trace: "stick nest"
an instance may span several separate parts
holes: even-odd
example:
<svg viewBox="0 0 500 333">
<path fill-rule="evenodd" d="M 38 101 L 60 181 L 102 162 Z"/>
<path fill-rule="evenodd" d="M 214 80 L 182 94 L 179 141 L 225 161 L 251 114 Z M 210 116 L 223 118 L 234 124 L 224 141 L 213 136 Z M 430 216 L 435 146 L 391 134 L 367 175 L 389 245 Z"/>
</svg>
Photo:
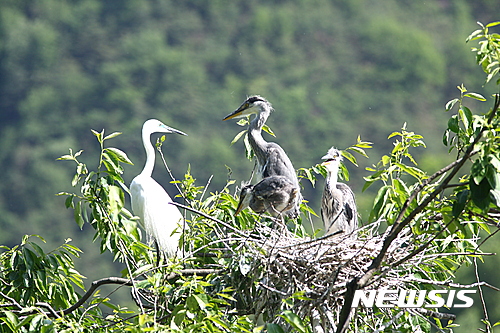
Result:
<svg viewBox="0 0 500 333">
<path fill-rule="evenodd" d="M 307 314 L 316 321 L 316 325 L 326 331 L 334 330 L 342 306 L 347 284 L 355 278 L 360 277 L 367 271 L 375 256 L 380 252 L 386 234 L 374 235 L 377 225 L 368 230 L 364 230 L 355 235 L 339 235 L 315 239 L 299 238 L 286 229 L 280 231 L 266 227 L 259 226 L 257 232 L 259 236 L 246 243 L 247 250 L 240 259 L 240 271 L 244 277 L 239 276 L 240 303 L 257 315 L 263 314 L 265 320 L 273 320 L 282 321 L 281 317 L 276 317 L 286 309 L 302 317 Z M 422 257 L 414 257 L 395 269 L 391 269 L 376 277 L 365 289 L 401 289 L 405 267 L 422 263 Z M 410 232 L 404 233 L 390 244 L 385 263 L 389 265 L 407 256 L 415 248 L 409 238 Z M 252 282 L 253 287 L 248 287 L 248 282 Z M 296 301 L 286 301 L 293 297 Z"/>
</svg>

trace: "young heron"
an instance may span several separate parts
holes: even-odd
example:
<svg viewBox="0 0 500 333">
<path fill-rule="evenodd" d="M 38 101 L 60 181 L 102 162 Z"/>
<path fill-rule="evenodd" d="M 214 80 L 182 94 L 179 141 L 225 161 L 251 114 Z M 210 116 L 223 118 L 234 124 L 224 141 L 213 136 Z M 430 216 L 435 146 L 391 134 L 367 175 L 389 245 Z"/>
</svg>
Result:
<svg viewBox="0 0 500 333">
<path fill-rule="evenodd" d="M 354 194 L 348 185 L 338 182 L 338 173 L 340 164 L 342 157 L 339 150 L 332 147 L 322 159 L 326 160 L 321 164 L 325 166 L 328 172 L 322 197 L 321 206 L 321 214 L 324 226 L 325 235 L 341 231 L 345 234 L 351 234 L 358 226 L 358 222 L 357 211 Z"/>
<path fill-rule="evenodd" d="M 260 182 L 254 185 L 246 185 L 241 189 L 240 200 L 235 215 L 239 214 L 243 210 L 249 207 L 256 213 L 261 214 L 266 212 L 270 214 L 271 216 L 276 217 L 282 214 L 286 214 L 294 208 L 296 197 L 298 193 L 297 187 L 286 177 L 282 176 L 271 176 L 261 180 Z"/>
<path fill-rule="evenodd" d="M 172 200 L 163 187 L 152 178 L 152 174 L 155 162 L 155 152 L 150 140 L 151 134 L 156 132 L 169 133 L 186 134 L 180 131 L 165 125 L 161 121 L 154 119 L 150 119 L 145 122 L 142 128 L 142 139 L 146 154 L 146 162 L 144 168 L 140 174 L 133 179 L 130 186 L 131 199 L 133 212 L 140 217 L 143 226 L 148 236 L 156 241 L 157 246 L 167 257 L 171 257 L 175 256 L 178 246 L 180 234 L 176 229 L 182 227 L 183 217 L 179 210 L 176 206 L 169 204 Z"/>
<path fill-rule="evenodd" d="M 294 197 L 294 202 L 290 214 L 297 216 L 299 213 L 300 204 L 302 199 L 300 192 L 300 188 L 296 173 L 291 161 L 283 149 L 277 144 L 273 142 L 266 142 L 262 136 L 262 128 L 269 116 L 273 110 L 272 106 L 265 98 L 255 95 L 247 98 L 237 109 L 222 120 L 244 117 L 248 115 L 255 115 L 248 127 L 248 139 L 257 160 L 257 181 L 272 176 L 284 176 L 291 182 L 296 189 L 296 194 Z"/>
</svg>

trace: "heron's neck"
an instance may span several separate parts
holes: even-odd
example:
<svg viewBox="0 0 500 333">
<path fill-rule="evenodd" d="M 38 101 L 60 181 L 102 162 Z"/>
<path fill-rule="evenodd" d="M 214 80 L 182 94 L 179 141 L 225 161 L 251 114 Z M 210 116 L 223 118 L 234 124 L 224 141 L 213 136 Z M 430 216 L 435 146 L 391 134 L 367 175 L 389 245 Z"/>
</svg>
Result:
<svg viewBox="0 0 500 333">
<path fill-rule="evenodd" d="M 326 184 L 327 188 L 335 188 L 338 181 L 338 166 L 337 166 L 330 169 L 328 169 L 328 172 L 326 180 Z"/>
<path fill-rule="evenodd" d="M 262 128 L 270 114 L 271 110 L 266 107 L 261 107 L 259 112 L 253 119 L 250 123 L 248 130 L 249 134 L 249 142 L 259 162 L 265 161 L 265 150 L 267 143 L 262 136 Z"/>
<path fill-rule="evenodd" d="M 143 131 L 142 135 L 142 139 L 143 143 L 146 153 L 146 162 L 144 168 L 141 173 L 143 175 L 151 176 L 152 174 L 155 162 L 155 152 L 150 140 L 150 134 L 148 133 L 144 133 Z"/>
</svg>

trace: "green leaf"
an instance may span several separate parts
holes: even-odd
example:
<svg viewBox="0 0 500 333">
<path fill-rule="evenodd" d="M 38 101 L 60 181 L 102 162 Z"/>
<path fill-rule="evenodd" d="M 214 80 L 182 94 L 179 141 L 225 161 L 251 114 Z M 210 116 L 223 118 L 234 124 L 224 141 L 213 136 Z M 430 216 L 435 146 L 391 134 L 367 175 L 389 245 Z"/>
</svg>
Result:
<svg viewBox="0 0 500 333">
<path fill-rule="evenodd" d="M 64 155 L 58 158 L 56 159 L 59 160 L 74 160 L 74 157 L 70 155 Z"/>
<path fill-rule="evenodd" d="M 479 208 L 484 211 L 489 207 L 490 201 L 490 193 L 491 187 L 487 179 L 482 179 L 480 183 L 476 184 L 475 182 L 470 182 L 470 186 L 471 196 L 473 203 Z"/>
<path fill-rule="evenodd" d="M 107 140 L 118 136 L 122 134 L 121 132 L 115 132 L 111 134 L 106 136 L 104 139 L 105 140 Z"/>
<path fill-rule="evenodd" d="M 473 32 L 466 38 L 466 42 L 468 42 L 472 40 L 480 37 L 481 36 L 477 36 L 483 32 L 483 30 L 482 29 L 478 29 Z"/>
<path fill-rule="evenodd" d="M 421 170 L 415 167 L 405 165 L 401 163 L 395 163 L 400 169 L 420 181 L 421 180 L 425 178 L 425 173 Z"/>
<path fill-rule="evenodd" d="M 286 310 L 279 316 L 285 319 L 291 326 L 299 332 L 301 333 L 305 333 L 309 332 L 309 331 L 300 317 L 291 311 L 290 310 Z"/>
<path fill-rule="evenodd" d="M 485 99 L 481 94 L 475 93 L 469 92 L 471 93 L 467 93 L 462 96 L 467 97 L 475 99 L 481 101 L 486 101 L 486 97 Z"/>
<path fill-rule="evenodd" d="M 456 98 L 452 100 L 450 100 L 450 101 L 446 103 L 445 108 L 446 111 L 448 111 L 452 109 L 453 107 L 459 100 L 460 99 Z"/>
<path fill-rule="evenodd" d="M 133 163 L 128 157 L 125 152 L 117 148 L 109 147 L 110 148 L 105 148 L 104 151 L 106 151 L 113 157 L 119 161 L 130 165 L 133 165 Z"/>
<path fill-rule="evenodd" d="M 453 204 L 452 211 L 453 217 L 457 217 L 461 214 L 465 207 L 469 197 L 469 190 L 463 190 L 456 195 L 456 200 Z"/>
<path fill-rule="evenodd" d="M 319 217 L 315 211 L 309 206 L 306 204 L 301 204 L 300 207 L 301 211 L 305 213 L 310 213 L 314 216 Z"/>
<path fill-rule="evenodd" d="M 473 182 L 477 185 L 481 182 L 486 175 L 486 167 L 480 159 L 476 159 L 473 164 L 471 168 L 471 176 L 473 180 Z"/>
<path fill-rule="evenodd" d="M 388 136 L 388 140 L 389 139 L 395 136 L 401 136 L 402 138 L 402 134 L 399 132 L 393 132 Z"/>
<path fill-rule="evenodd" d="M 368 158 L 368 156 L 364 150 L 364 149 L 361 148 L 356 146 L 352 146 L 346 149 L 352 150 L 361 155 L 367 158 Z"/>
<path fill-rule="evenodd" d="M 5 317 L 1 317 L 0 319 L 4 321 L 12 330 L 14 332 L 18 332 L 18 328 L 19 320 L 17 316 L 13 313 L 10 311 L 3 311 L 3 315 L 5 315 Z"/>
<path fill-rule="evenodd" d="M 388 197 L 389 192 L 388 191 L 390 187 L 387 185 L 383 185 L 379 190 L 375 198 L 373 208 L 370 215 L 370 221 L 377 220 L 380 215 L 380 213 L 386 202 Z"/>
<path fill-rule="evenodd" d="M 274 133 L 268 125 L 264 124 L 262 128 L 264 131 L 274 137 L 276 137 Z"/>
<path fill-rule="evenodd" d="M 110 211 L 111 213 L 118 214 L 124 206 L 124 194 L 122 190 L 117 186 L 113 185 L 109 187 L 109 193 Z"/>
<path fill-rule="evenodd" d="M 459 133 L 460 130 L 459 125 L 458 119 L 456 115 L 454 115 L 449 119 L 448 124 L 448 129 L 455 133 Z"/>
<path fill-rule="evenodd" d="M 340 178 L 346 181 L 349 181 L 349 172 L 345 165 L 342 162 L 339 167 L 340 170 L 339 175 L 340 173 Z"/>
<path fill-rule="evenodd" d="M 68 195 L 68 196 L 65 201 L 65 207 L 68 208 L 73 207 L 73 201 L 74 195 Z"/>
<path fill-rule="evenodd" d="M 285 333 L 285 332 L 281 326 L 277 324 L 268 323 L 267 325 L 266 323 L 266 329 L 268 333 Z"/>
<path fill-rule="evenodd" d="M 239 132 L 233 139 L 230 144 L 231 145 L 232 145 L 238 141 L 243 135 L 247 133 L 247 130 L 243 130 Z"/>
<path fill-rule="evenodd" d="M 91 130 L 91 131 L 97 138 L 100 143 L 102 143 L 102 137 L 104 133 L 104 129 L 102 132 L 98 132 L 92 129 Z"/>
<path fill-rule="evenodd" d="M 80 228 L 81 229 L 83 229 L 83 226 L 85 222 L 82 215 L 82 202 L 80 201 L 78 201 L 74 209 L 74 217 L 75 221 Z"/>
<path fill-rule="evenodd" d="M 208 303 L 208 298 L 206 294 L 195 294 L 193 295 L 198 304 L 198 305 L 202 310 L 206 308 L 206 307 L 209 302 Z"/>
<path fill-rule="evenodd" d="M 247 159 L 251 160 L 253 157 L 254 156 L 252 148 L 248 138 L 248 136 L 247 134 L 244 138 L 244 142 L 246 155 Z"/>
<path fill-rule="evenodd" d="M 243 118 L 237 121 L 237 124 L 240 126 L 245 126 L 249 124 L 249 118 L 251 117 L 247 116 L 246 118 Z"/>
<path fill-rule="evenodd" d="M 495 21 L 497 22 L 492 22 L 486 25 L 487 28 L 493 27 L 499 25 L 500 25 L 500 21 Z"/>
<path fill-rule="evenodd" d="M 500 191 L 495 189 L 490 191 L 491 197 L 493 199 L 494 203 L 497 207 L 500 207 Z"/>
<path fill-rule="evenodd" d="M 186 305 L 189 311 L 194 312 L 198 310 L 199 309 L 198 302 L 195 297 L 194 295 L 190 295 L 186 300 Z"/>
<path fill-rule="evenodd" d="M 348 151 L 342 150 L 344 151 L 341 151 L 342 156 L 344 157 L 356 166 L 358 166 L 356 158 L 350 153 Z"/>
</svg>

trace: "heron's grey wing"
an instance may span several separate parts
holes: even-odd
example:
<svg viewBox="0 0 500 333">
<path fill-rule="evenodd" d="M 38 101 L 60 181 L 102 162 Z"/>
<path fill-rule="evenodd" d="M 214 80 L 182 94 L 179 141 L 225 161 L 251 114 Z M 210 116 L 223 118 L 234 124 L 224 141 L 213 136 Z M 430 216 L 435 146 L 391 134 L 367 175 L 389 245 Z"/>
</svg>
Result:
<svg viewBox="0 0 500 333">
<path fill-rule="evenodd" d="M 337 189 L 341 191 L 344 201 L 343 206 L 344 214 L 348 223 L 348 231 L 345 232 L 351 232 L 358 227 L 358 217 L 357 208 L 355 200 L 355 196 L 353 192 L 349 186 L 343 183 L 337 183 Z"/>
<path fill-rule="evenodd" d="M 258 183 L 254 186 L 254 195 L 260 199 L 274 203 L 285 200 L 284 196 L 288 196 L 288 193 L 293 185 L 290 180 L 285 177 L 281 176 L 272 176 L 263 179 Z"/>
<path fill-rule="evenodd" d="M 336 188 L 332 188 L 326 187 L 324 191 L 322 196 L 321 209 L 321 213 L 324 225 L 324 229 L 326 233 L 331 233 L 340 230 L 346 231 L 344 226 L 345 220 L 343 213 L 344 199 L 340 190 Z"/>
<path fill-rule="evenodd" d="M 270 176 L 262 180 L 254 186 L 254 196 L 257 200 L 261 200 L 266 207 L 266 210 L 273 215 L 277 215 L 282 212 L 290 210 L 294 205 L 298 190 L 294 185 L 291 180 L 284 176 Z"/>
<path fill-rule="evenodd" d="M 263 167 L 263 178 L 278 175 L 287 177 L 296 186 L 298 186 L 298 182 L 295 170 L 292 163 L 289 158 L 285 152 L 278 144 L 274 143 L 268 143 L 266 149 L 267 160 L 265 165 Z"/>
</svg>

